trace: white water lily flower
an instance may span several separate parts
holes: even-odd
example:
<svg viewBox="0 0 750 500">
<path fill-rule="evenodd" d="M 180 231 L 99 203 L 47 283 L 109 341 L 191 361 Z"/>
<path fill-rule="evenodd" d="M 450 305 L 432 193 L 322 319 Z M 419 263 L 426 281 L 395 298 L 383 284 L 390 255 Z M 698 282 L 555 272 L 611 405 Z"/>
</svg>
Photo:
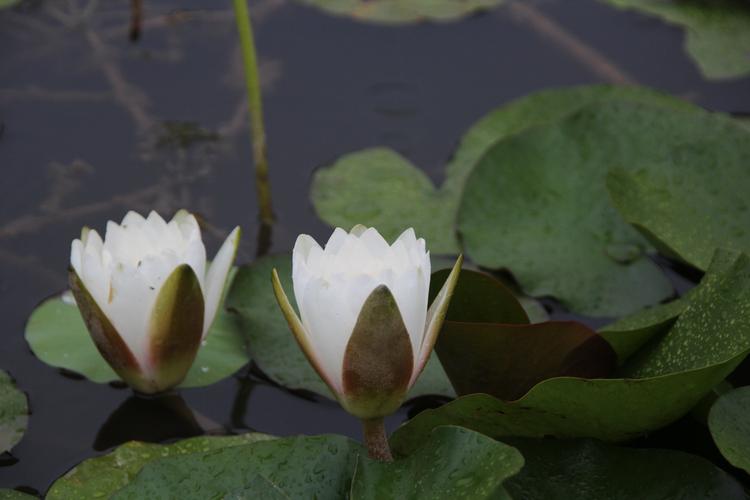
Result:
<svg viewBox="0 0 750 500">
<path fill-rule="evenodd" d="M 235 228 L 223 244 L 209 267 L 206 261 L 206 253 L 198 223 L 192 214 L 181 209 L 168 223 L 153 210 L 146 219 L 137 213 L 129 211 L 120 224 L 108 221 L 104 241 L 95 230 L 83 229 L 81 237 L 72 242 L 70 262 L 70 283 L 81 314 L 100 353 L 120 377 L 135 389 L 145 393 L 156 393 L 173 387 L 182 381 L 193 362 L 202 340 L 207 333 L 217 313 L 225 283 L 233 261 L 239 239 L 239 228 Z"/>
<path fill-rule="evenodd" d="M 428 311 L 428 299 L 431 270 L 430 257 L 423 239 L 417 239 L 413 229 L 408 229 L 390 246 L 376 229 L 357 226 L 349 233 L 337 227 L 323 250 L 311 236 L 299 235 L 293 253 L 293 285 L 300 316 L 296 315 L 282 288 L 275 270 L 273 275 L 274 291 L 284 314 L 299 344 L 311 363 L 347 411 L 363 419 L 380 418 L 396 410 L 421 372 L 431 353 L 460 270 L 461 258 L 457 261 L 452 273 Z"/>
</svg>

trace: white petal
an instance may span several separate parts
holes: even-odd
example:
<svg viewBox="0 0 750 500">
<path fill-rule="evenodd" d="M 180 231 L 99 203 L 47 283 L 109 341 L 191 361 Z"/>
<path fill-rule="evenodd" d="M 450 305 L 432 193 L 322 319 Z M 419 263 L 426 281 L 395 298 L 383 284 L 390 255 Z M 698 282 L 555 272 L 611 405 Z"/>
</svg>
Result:
<svg viewBox="0 0 750 500">
<path fill-rule="evenodd" d="M 81 268 L 82 258 L 82 254 L 84 250 L 82 241 L 78 239 L 74 239 L 71 245 L 71 249 L 70 264 L 71 266 L 79 276 L 82 274 Z"/>
<path fill-rule="evenodd" d="M 316 357 L 320 362 L 321 367 L 328 375 L 337 392 L 341 392 L 344 354 L 356 320 L 346 306 L 346 290 L 341 287 L 331 286 L 321 278 L 316 278 L 309 282 L 304 293 L 305 300 L 299 306 L 302 322 L 310 338 L 310 343 Z"/>
<path fill-rule="evenodd" d="M 424 275 L 421 268 L 413 268 L 397 276 L 391 290 L 401 313 L 402 318 L 409 334 L 412 346 L 412 352 L 416 358 L 420 352 L 425 329 L 428 303 L 429 281 L 425 281 Z"/>
<path fill-rule="evenodd" d="M 120 336 L 129 348 L 141 367 L 147 372 L 152 369 L 149 361 L 147 335 L 150 316 L 160 288 L 153 287 L 144 281 L 143 275 L 134 269 L 118 265 L 113 272 L 110 298 L 103 310 Z"/>
<path fill-rule="evenodd" d="M 417 241 L 414 230 L 413 228 L 408 228 L 397 238 L 396 242 L 402 242 L 407 249 L 409 249 L 417 246 Z"/>
<path fill-rule="evenodd" d="M 332 234 L 325 246 L 326 252 L 334 254 L 338 252 L 345 242 L 350 235 L 343 229 L 337 227 Z"/>
<path fill-rule="evenodd" d="M 120 225 L 134 228 L 138 228 L 142 227 L 145 223 L 145 219 L 138 213 L 133 211 L 129 211 L 122 220 Z"/>
<path fill-rule="evenodd" d="M 200 227 L 194 215 L 183 209 L 181 209 L 173 217 L 172 221 L 176 223 L 181 232 L 182 236 L 186 239 L 194 238 L 196 233 L 200 236 Z"/>
<path fill-rule="evenodd" d="M 208 270 L 205 281 L 205 290 L 204 294 L 205 304 L 204 327 L 203 334 L 204 338 L 212 324 L 217 312 L 222 296 L 226 280 L 234 260 L 240 236 L 240 228 L 236 227 L 227 238 L 213 260 Z"/>
<path fill-rule="evenodd" d="M 322 255 L 323 251 L 318 243 L 311 237 L 303 234 L 298 237 L 295 243 L 292 256 L 292 275 L 294 296 L 298 305 L 303 299 L 303 293 L 306 286 L 309 281 L 310 275 L 307 261 L 311 251 L 315 251 L 318 256 Z"/>
<path fill-rule="evenodd" d="M 371 257 L 377 259 L 384 259 L 389 254 L 390 246 L 375 228 L 368 228 L 360 237 L 360 239 L 369 252 Z"/>
</svg>

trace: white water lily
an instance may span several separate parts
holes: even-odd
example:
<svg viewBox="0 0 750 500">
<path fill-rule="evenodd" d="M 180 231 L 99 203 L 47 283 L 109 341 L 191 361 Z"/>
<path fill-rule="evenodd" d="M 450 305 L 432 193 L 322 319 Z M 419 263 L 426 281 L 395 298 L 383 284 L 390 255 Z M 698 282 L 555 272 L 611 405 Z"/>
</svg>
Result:
<svg viewBox="0 0 750 500">
<path fill-rule="evenodd" d="M 104 239 L 94 230 L 83 228 L 81 238 L 72 241 L 70 280 L 77 304 L 94 342 L 102 355 L 123 380 L 140 392 L 155 393 L 174 387 L 183 380 L 194 360 L 197 352 L 217 313 L 225 283 L 233 261 L 239 239 L 239 228 L 235 228 L 225 241 L 209 267 L 199 225 L 194 216 L 182 209 L 168 223 L 153 210 L 145 219 L 137 213 L 129 211 L 120 224 L 108 221 Z"/>
<path fill-rule="evenodd" d="M 413 229 L 408 229 L 390 246 L 376 229 L 357 226 L 349 232 L 336 228 L 323 250 L 311 236 L 299 235 L 293 253 L 293 288 L 300 315 L 296 315 L 283 290 L 275 270 L 273 277 L 274 288 L 278 302 L 297 340 L 308 359 L 347 411 L 363 419 L 380 418 L 396 410 L 421 372 L 432 351 L 437 334 L 440 330 L 461 265 L 460 257 L 444 286 L 428 311 L 428 300 L 431 271 L 430 257 L 423 239 L 417 239 Z"/>
</svg>

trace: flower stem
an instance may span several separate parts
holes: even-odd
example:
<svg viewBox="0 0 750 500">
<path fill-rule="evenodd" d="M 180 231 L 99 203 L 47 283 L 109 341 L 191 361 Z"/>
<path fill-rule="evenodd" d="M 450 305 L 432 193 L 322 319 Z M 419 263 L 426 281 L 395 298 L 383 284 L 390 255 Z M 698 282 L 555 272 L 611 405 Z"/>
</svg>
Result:
<svg viewBox="0 0 750 500">
<path fill-rule="evenodd" d="M 374 419 L 362 419 L 364 435 L 364 439 L 370 458 L 385 462 L 392 462 L 393 460 L 386 433 L 383 418 L 378 418 Z"/>
<path fill-rule="evenodd" d="M 256 190 L 260 212 L 260 219 L 263 224 L 271 225 L 274 220 L 271 197 L 271 191 L 268 170 L 266 139 L 262 107 L 262 102 L 257 57 L 247 0 L 233 0 L 236 21 L 239 34 L 245 77 L 251 128 L 251 138 L 255 168 Z"/>
</svg>

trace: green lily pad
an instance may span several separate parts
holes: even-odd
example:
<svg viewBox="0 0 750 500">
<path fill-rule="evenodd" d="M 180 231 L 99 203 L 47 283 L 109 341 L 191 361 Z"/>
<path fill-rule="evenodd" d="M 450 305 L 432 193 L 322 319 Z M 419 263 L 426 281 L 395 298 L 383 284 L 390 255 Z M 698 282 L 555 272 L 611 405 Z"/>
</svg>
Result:
<svg viewBox="0 0 750 500">
<path fill-rule="evenodd" d="M 708 417 L 708 424 L 710 431 L 717 446 L 729 463 L 750 473 L 750 421 L 748 417 L 750 413 L 750 387 L 742 387 L 721 395 L 711 408 Z"/>
<path fill-rule="evenodd" d="M 120 379 L 102 357 L 93 343 L 76 306 L 71 300 L 56 296 L 45 301 L 33 311 L 26 326 L 26 339 L 35 355 L 49 365 L 69 370 L 78 373 L 95 382 L 106 384 Z M 245 340 L 235 318 L 220 308 L 213 325 L 203 341 L 196 358 L 185 379 L 179 386 L 183 388 L 198 387 L 210 385 L 233 374 L 249 361 Z"/>
<path fill-rule="evenodd" d="M 10 376 L 5 372 L 0 369 L 0 453 L 8 451 L 20 441 L 28 425 L 28 406 L 27 399 L 23 392 L 17 389 Z"/>
<path fill-rule="evenodd" d="M 674 163 L 674 170 L 688 158 L 712 158 L 712 165 L 730 172 L 740 171 L 750 152 L 750 135 L 724 116 L 701 111 L 688 111 L 624 101 L 591 105 L 557 122 L 536 128 L 498 142 L 479 161 L 466 185 L 458 222 L 468 255 L 481 266 L 510 269 L 525 291 L 531 295 L 553 295 L 574 311 L 593 316 L 621 316 L 658 302 L 672 294 L 671 284 L 647 255 L 650 245 L 635 229 L 625 223 L 612 205 L 605 183 L 607 172 L 615 168 L 632 169 Z"/>
<path fill-rule="evenodd" d="M 713 499 L 717 500 L 744 499 L 745 495 L 741 484 L 729 475 L 703 458 L 679 451 L 654 449 L 635 449 L 613 446 L 590 440 L 542 440 L 515 438 L 504 441 L 520 450 L 527 462 L 521 472 L 504 483 L 506 489 L 515 500 L 543 499 L 547 500 L 590 499 L 628 500 L 633 499 Z"/>
<path fill-rule="evenodd" d="M 641 347 L 654 337 L 667 332 L 674 324 L 678 317 L 687 306 L 688 302 L 684 297 L 670 302 L 644 309 L 614 322 L 600 329 L 601 336 L 612 346 L 618 357 L 618 364 L 622 364 Z"/>
<path fill-rule="evenodd" d="M 628 171 L 618 169 L 610 172 L 607 178 L 607 187 L 615 206 L 624 219 L 641 230 L 661 247 L 666 249 L 665 254 L 676 256 L 694 267 L 706 270 L 717 247 L 746 251 L 750 250 L 750 204 L 746 195 L 750 188 L 750 147 L 741 147 L 750 141 L 750 136 L 745 129 L 737 126 L 733 133 L 727 133 L 725 140 L 727 145 L 734 143 L 739 146 L 735 149 L 729 149 L 717 159 L 710 148 L 692 151 L 682 157 L 653 168 Z M 722 175 L 715 175 L 720 170 Z"/>
<path fill-rule="evenodd" d="M 428 442 L 411 456 L 398 459 L 392 463 L 382 463 L 367 458 L 365 449 L 357 443 L 342 436 L 304 436 L 283 438 L 180 456 L 171 456 L 146 464 L 136 478 L 114 495 L 116 499 L 139 498 L 348 498 L 355 500 L 370 498 L 457 498 L 456 494 L 471 494 L 471 498 L 492 498 L 504 480 L 518 471 L 524 463 L 521 455 L 511 447 L 465 429 L 454 427 L 435 429 Z"/>
<path fill-rule="evenodd" d="M 114 495 L 112 499 L 173 498 L 345 498 L 347 494 L 358 456 L 364 451 L 360 445 L 342 436 L 308 436 L 275 439 L 242 446 L 235 446 L 213 450 L 206 453 L 169 457 L 145 465 L 136 478 Z"/>
<path fill-rule="evenodd" d="M 418 235 L 425 238 L 433 254 L 457 254 L 460 246 L 456 238 L 454 228 L 460 201 L 466 180 L 479 159 L 497 141 L 532 127 L 557 120 L 590 103 L 615 99 L 649 103 L 683 109 L 697 109 L 688 103 L 646 88 L 597 85 L 542 91 L 511 102 L 491 112 L 482 118 L 465 133 L 453 157 L 446 167 L 446 179 L 438 190 L 424 173 L 396 152 L 386 148 L 374 148 L 344 155 L 332 165 L 318 170 L 314 177 L 311 189 L 311 199 L 319 217 L 332 226 L 349 227 L 360 224 L 376 227 L 388 239 L 395 239 L 405 228 L 413 227 Z M 367 205 L 360 202 L 364 199 L 368 200 Z"/>
<path fill-rule="evenodd" d="M 561 437 L 592 437 L 610 441 L 625 440 L 662 427 L 683 416 L 740 364 L 750 351 L 750 258 L 743 255 L 736 257 L 734 264 L 706 276 L 703 283 L 691 295 L 689 303 L 672 328 L 655 342 L 648 343 L 622 367 L 621 373 L 632 378 L 588 379 L 565 377 L 548 379 L 536 385 L 518 401 L 506 402 L 485 394 L 464 396 L 437 409 L 424 411 L 402 426 L 393 436 L 392 443 L 398 451 L 407 453 L 426 440 L 431 430 L 439 425 L 460 425 L 497 438 L 507 436 L 540 437 L 551 435 Z"/>
<path fill-rule="evenodd" d="M 14 6 L 20 3 L 22 1 L 20 0 L 0 0 L 0 9 L 9 8 Z M 11 491 L 13 490 L 8 490 Z"/>
<path fill-rule="evenodd" d="M 744 0 L 603 0 L 619 8 L 637 10 L 647 14 L 657 16 L 667 22 L 685 28 L 685 49 L 692 59 L 696 62 L 704 76 L 711 79 L 723 79 L 743 77 L 750 73 L 750 8 Z"/>
<path fill-rule="evenodd" d="M 297 0 L 298 2 L 316 7 L 330 14 L 348 17 L 365 22 L 380 24 L 404 24 L 428 21 L 433 22 L 444 22 L 456 20 L 474 13 L 490 9 L 502 4 L 505 0 Z"/>
<path fill-rule="evenodd" d="M 281 254 L 261 258 L 249 265 L 240 267 L 227 296 L 226 306 L 235 313 L 242 331 L 246 336 L 252 358 L 261 370 L 276 382 L 287 388 L 307 390 L 334 399 L 333 395 L 309 363 L 293 337 L 275 299 L 271 285 L 271 271 L 276 267 L 282 284 L 287 290 L 291 290 L 291 254 Z M 424 395 L 441 395 L 452 398 L 455 394 L 436 356 L 432 356 L 421 375 L 407 396 L 412 398 Z M 292 293 L 288 298 L 295 308 L 296 302 Z"/>
<path fill-rule="evenodd" d="M 418 499 L 451 500 L 459 498 L 484 499 L 495 498 L 503 482 L 521 470 L 525 460 L 516 449 L 464 428 L 447 426 L 435 429 L 429 442 L 407 457 L 392 463 L 383 463 L 368 459 L 359 461 L 354 476 L 351 489 L 351 500 L 382 499 Z"/>
<path fill-rule="evenodd" d="M 256 433 L 250 433 L 234 436 L 203 436 L 183 440 L 168 445 L 152 444 L 132 441 L 122 445 L 106 455 L 85 460 L 54 482 L 45 497 L 50 500 L 74 500 L 84 498 L 107 498 L 117 491 L 131 482 L 145 465 L 161 458 L 208 452 L 225 448 L 274 439 L 272 436 Z"/>
</svg>

